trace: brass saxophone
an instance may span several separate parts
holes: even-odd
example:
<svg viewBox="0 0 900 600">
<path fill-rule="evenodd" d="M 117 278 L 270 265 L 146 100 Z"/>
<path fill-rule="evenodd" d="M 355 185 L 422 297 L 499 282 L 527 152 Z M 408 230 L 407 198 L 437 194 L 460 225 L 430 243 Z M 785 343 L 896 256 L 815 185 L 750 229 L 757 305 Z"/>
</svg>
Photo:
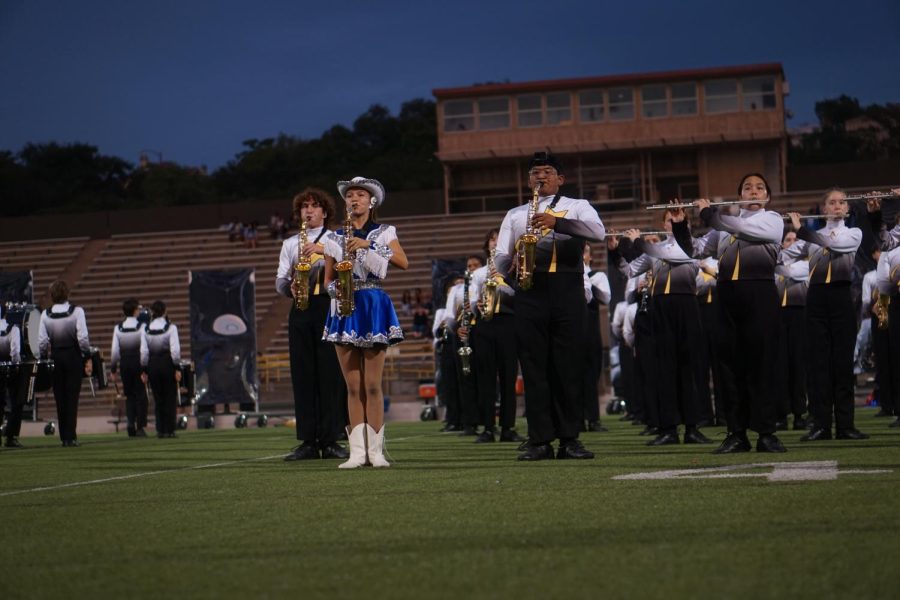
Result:
<svg viewBox="0 0 900 600">
<path fill-rule="evenodd" d="M 350 257 L 349 252 L 349 243 L 353 236 L 352 211 L 348 208 L 344 225 L 342 243 L 342 260 L 336 264 L 335 269 L 337 272 L 338 278 L 336 286 L 336 297 L 338 301 L 338 312 L 339 316 L 344 317 L 350 316 L 353 312 L 355 307 L 354 302 L 353 277 L 353 261 Z"/>
<path fill-rule="evenodd" d="M 298 254 L 297 261 L 294 272 L 294 279 L 296 291 L 295 300 L 295 307 L 299 310 L 306 310 L 309 305 L 309 275 L 311 268 L 310 258 L 304 255 L 303 249 L 308 242 L 307 229 L 307 222 L 304 218 L 301 222 L 300 231 L 298 235 Z"/>
<path fill-rule="evenodd" d="M 462 311 L 461 311 L 459 324 L 470 329 L 472 318 L 471 307 L 469 299 L 469 288 L 471 277 L 471 273 L 467 271 L 465 275 L 463 294 Z M 462 371 L 463 375 L 469 375 L 471 371 L 470 358 L 472 350 L 469 345 L 467 336 L 462 342 L 461 346 L 458 350 L 461 362 Z"/>
<path fill-rule="evenodd" d="M 493 278 L 496 271 L 494 262 L 496 249 L 492 249 L 489 254 L 487 260 L 487 278 L 484 284 L 482 292 L 482 318 L 486 321 L 490 321 L 494 315 L 496 309 L 498 282 Z"/>
<path fill-rule="evenodd" d="M 887 330 L 889 327 L 889 318 L 888 316 L 891 299 L 890 295 L 882 294 L 876 289 L 873 292 L 873 299 L 874 301 L 872 311 L 877 320 L 877 328 L 880 330 Z"/>
<path fill-rule="evenodd" d="M 539 237 L 532 223 L 538 207 L 539 190 L 542 184 L 537 184 L 533 190 L 533 195 L 528 208 L 526 222 L 525 233 L 521 236 L 518 257 L 517 272 L 520 290 L 528 290 L 532 287 L 535 263 L 535 250 Z"/>
</svg>

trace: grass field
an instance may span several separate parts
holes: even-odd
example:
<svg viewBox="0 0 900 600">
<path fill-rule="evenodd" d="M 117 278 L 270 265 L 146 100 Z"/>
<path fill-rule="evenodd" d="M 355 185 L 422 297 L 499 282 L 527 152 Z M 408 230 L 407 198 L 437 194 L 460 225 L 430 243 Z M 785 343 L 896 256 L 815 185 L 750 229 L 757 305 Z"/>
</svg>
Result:
<svg viewBox="0 0 900 600">
<path fill-rule="evenodd" d="M 280 457 L 294 445 L 292 428 L 187 431 L 174 440 L 132 440 L 120 435 L 82 436 L 82 448 L 60 448 L 54 438 L 26 438 L 27 450 L 0 450 L 1 598 L 496 598 L 897 598 L 900 537 L 900 430 L 887 428 L 889 420 L 873 418 L 873 409 L 860 409 L 856 424 L 873 437 L 866 441 L 799 444 L 797 431 L 781 435 L 790 451 L 785 455 L 745 454 L 721 457 L 710 454 L 711 447 L 684 446 L 650 449 L 631 425 L 610 421 L 611 433 L 583 435 L 584 443 L 598 454 L 594 461 L 515 462 L 515 444 L 476 445 L 468 438 L 438 433 L 436 422 L 389 424 L 388 451 L 395 463 L 391 469 L 339 471 L 335 460 L 285 464 Z M 612 477 L 634 473 L 758 463 L 837 460 L 838 470 L 875 471 L 838 474 L 834 480 L 769 481 L 770 467 L 751 470 L 758 476 L 693 479 L 617 480 Z M 721 441 L 718 428 L 705 433 Z"/>
</svg>

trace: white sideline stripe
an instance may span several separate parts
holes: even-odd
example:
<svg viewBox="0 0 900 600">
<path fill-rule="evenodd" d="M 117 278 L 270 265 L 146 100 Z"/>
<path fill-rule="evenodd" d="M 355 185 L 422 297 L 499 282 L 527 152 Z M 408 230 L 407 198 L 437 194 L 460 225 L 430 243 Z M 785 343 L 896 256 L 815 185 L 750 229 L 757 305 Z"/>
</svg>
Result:
<svg viewBox="0 0 900 600">
<path fill-rule="evenodd" d="M 226 466 L 248 462 L 269 460 L 286 456 L 286 452 L 276 455 L 219 463 L 140 473 L 80 482 L 75 482 L 53 486 L 46 486 L 0 493 L 0 497 L 4 497 L 29 493 L 48 491 L 125 480 L 156 475 Z M 423 434 L 401 438 L 391 438 L 392 443 L 441 434 Z"/>
<path fill-rule="evenodd" d="M 21 490 L 0 493 L 0 497 L 10 496 L 29 493 L 47 491 L 105 483 L 163 474 L 168 474 L 193 470 L 205 469 L 226 466 L 248 462 L 269 460 L 284 457 L 284 453 L 275 455 L 220 463 L 210 464 L 147 472 L 79 482 L 75 482 L 53 486 L 47 486 Z"/>
</svg>

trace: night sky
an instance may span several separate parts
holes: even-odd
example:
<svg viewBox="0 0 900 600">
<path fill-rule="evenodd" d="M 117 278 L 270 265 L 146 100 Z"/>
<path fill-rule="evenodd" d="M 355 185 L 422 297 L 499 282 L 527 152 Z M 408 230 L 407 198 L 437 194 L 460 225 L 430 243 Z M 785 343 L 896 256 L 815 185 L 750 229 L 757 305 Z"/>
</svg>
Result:
<svg viewBox="0 0 900 600">
<path fill-rule="evenodd" d="M 164 159 L 190 165 L 221 166 L 241 150 L 242 140 L 286 134 L 315 138 L 334 124 L 349 125 L 373 103 L 385 104 L 395 114 L 404 100 L 431 96 L 431 89 L 492 81 L 524 81 L 774 62 L 782 62 L 792 91 L 786 103 L 794 115 L 787 126 L 815 123 L 814 102 L 846 93 L 866 104 L 900 101 L 900 3 L 895 0 L 840 2 L 629 1 L 405 2 L 191 1 L 0 0 L 0 150 L 18 151 L 26 142 L 83 142 L 99 146 L 101 152 L 136 162 L 142 149 L 162 153 Z"/>
</svg>

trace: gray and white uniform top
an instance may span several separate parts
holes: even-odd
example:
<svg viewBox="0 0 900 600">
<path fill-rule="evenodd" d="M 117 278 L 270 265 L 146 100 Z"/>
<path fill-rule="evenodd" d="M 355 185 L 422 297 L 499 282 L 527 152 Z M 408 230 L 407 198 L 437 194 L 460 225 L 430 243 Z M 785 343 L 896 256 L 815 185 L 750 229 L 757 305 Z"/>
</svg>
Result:
<svg viewBox="0 0 900 600">
<path fill-rule="evenodd" d="M 715 208 L 706 208 L 701 214 L 708 215 L 709 223 L 712 230 L 702 237 L 692 239 L 694 257 L 701 258 L 714 255 L 719 262 L 718 282 L 746 280 L 774 280 L 774 271 L 780 243 L 783 235 L 784 223 L 781 215 L 773 211 L 740 209 L 740 215 L 723 215 Z"/>
<path fill-rule="evenodd" d="M 4 319 L 0 317 L 0 361 L 7 362 L 17 363 L 21 362 L 21 338 L 18 326 L 9 323 Z"/>
<path fill-rule="evenodd" d="M 897 295 L 900 295 L 900 245 L 891 250 L 886 252 L 882 252 L 876 267 L 876 284 L 880 293 L 893 296 L 892 302 L 898 301 Z"/>
<path fill-rule="evenodd" d="M 712 257 L 707 257 L 699 262 L 699 268 L 696 279 L 697 296 L 703 304 L 712 304 L 713 300 L 713 291 L 716 286 L 716 276 L 718 272 L 718 261 Z"/>
<path fill-rule="evenodd" d="M 497 284 L 498 295 L 497 306 L 494 308 L 496 313 L 512 314 L 514 311 L 513 307 L 515 291 L 506 282 L 501 276 L 495 275 L 493 279 Z M 482 297 L 484 286 L 488 278 L 488 266 L 486 264 L 472 272 L 470 284 L 470 302 L 474 305 Z"/>
<path fill-rule="evenodd" d="M 77 306 L 71 306 L 68 301 L 60 304 L 56 304 L 41 313 L 38 342 L 40 358 L 48 358 L 52 352 L 69 349 L 77 349 L 86 358 L 90 357 L 91 350 L 84 312 L 82 308 Z"/>
<path fill-rule="evenodd" d="M 554 196 L 539 197 L 537 213 L 550 213 L 558 218 L 554 230 L 545 229 L 537 233 L 539 238 L 535 251 L 535 272 L 582 272 L 583 266 L 582 250 L 584 241 L 603 241 L 605 237 L 605 229 L 596 210 L 585 200 L 560 196 L 554 208 L 550 209 Z M 497 271 L 501 273 L 509 273 L 518 240 L 525 233 L 528 210 L 528 203 L 509 210 L 503 219 L 497 241 L 495 263 Z"/>
<path fill-rule="evenodd" d="M 594 300 L 600 303 L 608 306 L 611 298 L 611 289 L 608 277 L 603 271 L 595 271 L 592 275 L 589 267 L 585 264 L 584 269 L 586 299 L 589 305 Z"/>
<path fill-rule="evenodd" d="M 168 356 L 171 360 L 174 366 L 178 367 L 181 359 L 179 338 L 176 326 L 163 317 L 159 317 L 151 321 L 143 331 L 145 341 L 150 359 L 159 359 Z"/>
<path fill-rule="evenodd" d="M 829 220 L 824 228 L 818 231 L 802 226 L 797 233 L 798 241 L 788 248 L 782 250 L 780 263 L 787 264 L 805 258 L 809 258 L 809 285 L 825 285 L 839 282 L 850 283 L 856 253 L 862 240 L 862 231 L 857 228 L 848 228 L 842 220 Z"/>
<path fill-rule="evenodd" d="M 276 277 L 276 291 L 289 298 L 293 298 L 290 288 L 298 258 L 299 234 L 285 239 L 282 245 Z M 317 295 L 326 292 L 320 288 L 323 282 L 324 254 L 314 253 L 310 256 L 309 287 L 309 295 Z M 307 229 L 307 240 L 311 243 L 318 243 L 324 245 L 323 239 L 330 231 L 322 226 Z"/>
<path fill-rule="evenodd" d="M 674 235 L 668 235 L 666 239 L 658 243 L 649 243 L 640 239 L 635 242 L 635 248 L 643 253 L 631 262 L 624 265 L 624 258 L 620 257 L 618 269 L 630 279 L 650 270 L 652 277 L 651 295 L 685 294 L 696 295 L 696 280 L 699 268 L 699 263 L 685 252 L 677 242 Z"/>
<path fill-rule="evenodd" d="M 797 245 L 806 245 L 803 241 L 797 240 L 789 248 L 780 250 L 776 271 L 775 280 L 781 307 L 792 307 L 805 306 L 810 271 L 807 250 Z"/>
<path fill-rule="evenodd" d="M 137 366 L 144 367 L 148 364 L 149 353 L 146 339 L 143 332 L 144 326 L 134 317 L 128 317 L 114 327 L 111 346 L 110 371 L 113 373 L 117 372 L 120 362 L 133 368 Z"/>
<path fill-rule="evenodd" d="M 878 234 L 879 245 L 883 252 L 892 250 L 900 245 L 900 224 L 897 224 L 890 230 L 883 228 Z"/>
</svg>

